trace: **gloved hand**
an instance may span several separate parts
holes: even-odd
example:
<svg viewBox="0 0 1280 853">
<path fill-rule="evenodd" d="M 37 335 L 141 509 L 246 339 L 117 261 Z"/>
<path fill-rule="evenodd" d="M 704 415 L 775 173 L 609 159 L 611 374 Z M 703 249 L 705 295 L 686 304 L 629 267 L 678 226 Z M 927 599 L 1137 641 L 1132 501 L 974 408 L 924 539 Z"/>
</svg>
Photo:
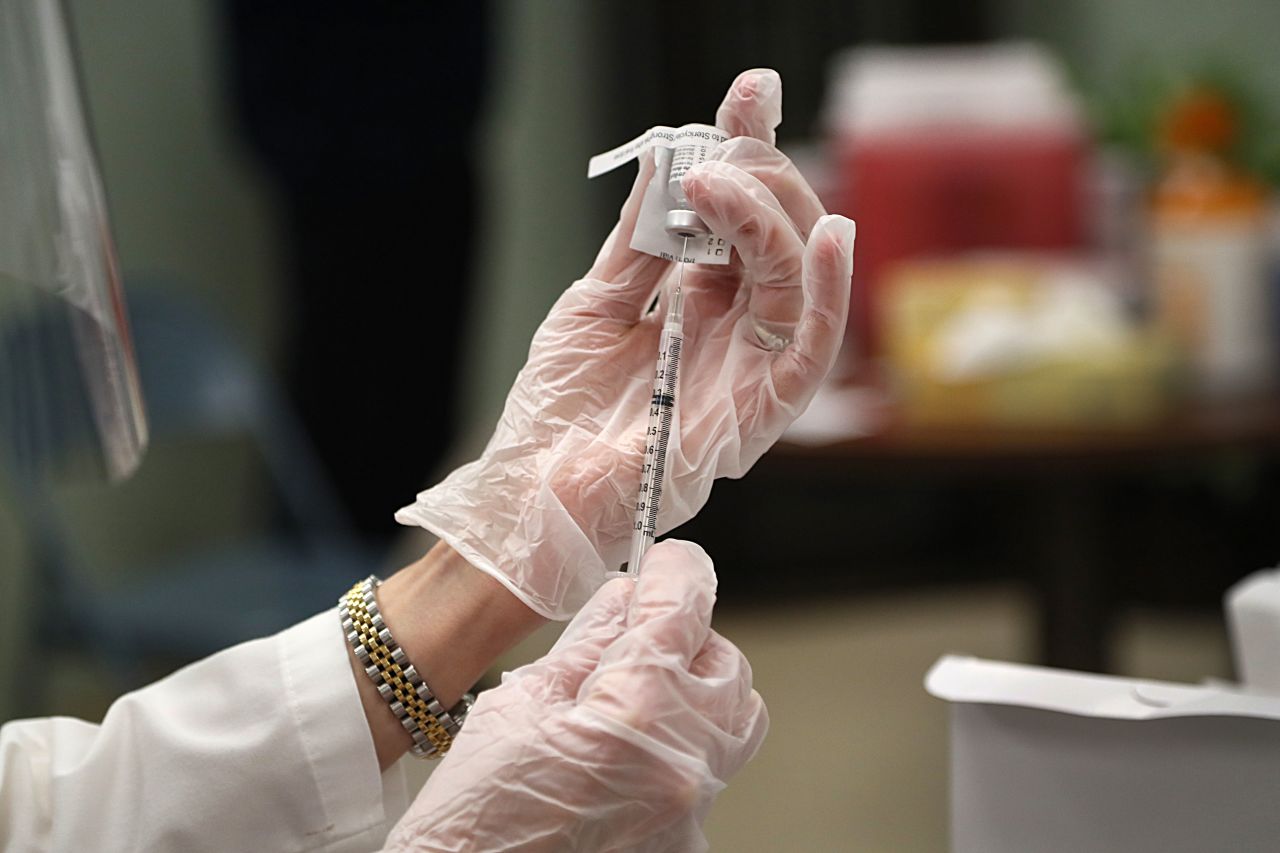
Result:
<svg viewBox="0 0 1280 853">
<path fill-rule="evenodd" d="M 638 582 L 623 577 L 609 582 L 585 605 L 547 657 L 504 676 L 501 686 L 481 695 L 451 750 L 388 838 L 386 850 L 683 851 L 706 849 L 700 826 L 717 792 L 757 751 L 768 727 L 766 708 L 752 687 L 750 665 L 734 646 L 710 629 L 716 582 L 710 559 L 697 545 L 671 540 L 655 544 L 648 552 Z"/>
<path fill-rule="evenodd" d="M 552 619 L 569 618 L 627 557 L 664 306 L 646 314 L 656 291 L 674 271 L 671 263 L 628 248 L 644 192 L 655 166 L 648 156 L 616 226 L 587 275 L 561 296 L 535 335 L 527 363 L 512 388 L 496 431 L 479 459 L 460 468 L 397 514 L 397 520 L 433 531 L 478 568 L 498 579 L 534 610 Z M 747 71 L 734 82 L 716 117 L 719 127 L 740 136 L 718 146 L 711 161 L 690 170 L 682 183 L 693 207 L 716 234 L 732 242 L 736 255 L 728 266 L 689 266 L 685 273 L 685 341 L 658 528 L 659 535 L 690 519 L 706 503 L 714 478 L 742 476 L 805 408 L 832 365 L 841 343 L 848 308 L 854 237 L 854 223 L 840 216 L 825 216 L 821 204 L 790 161 L 771 145 L 781 114 L 781 83 L 775 71 Z"/>
</svg>

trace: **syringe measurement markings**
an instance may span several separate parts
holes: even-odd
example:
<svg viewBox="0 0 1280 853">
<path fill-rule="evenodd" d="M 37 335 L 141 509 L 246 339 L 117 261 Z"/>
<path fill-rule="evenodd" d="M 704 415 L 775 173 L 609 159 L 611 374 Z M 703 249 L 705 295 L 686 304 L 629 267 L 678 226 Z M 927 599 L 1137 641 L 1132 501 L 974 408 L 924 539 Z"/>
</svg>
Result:
<svg viewBox="0 0 1280 853">
<path fill-rule="evenodd" d="M 681 348 L 681 337 L 672 337 L 668 346 L 667 369 L 664 379 L 663 393 L 655 396 L 655 402 L 662 409 L 659 431 L 655 449 L 654 475 L 650 492 L 647 498 L 649 502 L 645 533 L 650 538 L 655 537 L 657 516 L 663 489 L 666 457 L 674 411 L 675 399 L 675 387 Z"/>
</svg>

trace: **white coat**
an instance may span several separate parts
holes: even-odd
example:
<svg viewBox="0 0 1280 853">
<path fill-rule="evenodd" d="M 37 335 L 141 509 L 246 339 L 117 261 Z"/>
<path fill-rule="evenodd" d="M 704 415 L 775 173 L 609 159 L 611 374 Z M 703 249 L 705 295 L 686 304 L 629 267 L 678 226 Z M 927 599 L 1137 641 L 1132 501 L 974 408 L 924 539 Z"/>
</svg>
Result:
<svg viewBox="0 0 1280 853">
<path fill-rule="evenodd" d="M 379 848 L 392 825 L 407 808 L 407 790 L 399 764 L 381 774 L 336 613 L 329 610 L 274 636 L 237 645 L 115 701 L 99 726 L 66 717 L 15 721 L 0 728 L 0 850 L 16 851 L 367 851 Z"/>
</svg>

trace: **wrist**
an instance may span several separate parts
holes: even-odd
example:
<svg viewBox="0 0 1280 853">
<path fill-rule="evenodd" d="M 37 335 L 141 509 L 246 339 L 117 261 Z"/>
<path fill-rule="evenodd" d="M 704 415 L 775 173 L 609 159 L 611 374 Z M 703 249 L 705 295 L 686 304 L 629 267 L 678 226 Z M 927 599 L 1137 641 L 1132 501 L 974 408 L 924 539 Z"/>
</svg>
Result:
<svg viewBox="0 0 1280 853">
<path fill-rule="evenodd" d="M 389 578 L 378 590 L 377 598 L 386 626 L 443 706 L 450 707 L 476 682 L 500 655 L 546 621 L 486 574 L 477 570 L 444 543 L 438 543 L 427 555 Z M 400 757 L 413 742 L 356 660 L 350 656 L 380 764 L 384 769 Z"/>
<path fill-rule="evenodd" d="M 445 705 L 452 704 L 485 673 L 497 657 L 546 621 L 490 576 L 476 569 L 449 546 L 439 542 L 423 558 L 389 578 L 380 589 L 379 598 L 386 624 Z"/>
<path fill-rule="evenodd" d="M 457 552 L 453 557 L 490 576 L 533 611 L 551 620 L 568 620 L 607 577 L 607 571 L 625 561 L 626 545 L 619 535 L 629 533 L 631 506 L 621 501 L 616 482 L 594 449 L 597 439 L 581 454 L 567 453 L 568 461 L 554 467 L 536 447 L 520 457 L 508 459 L 508 468 L 500 472 L 486 468 L 494 463 L 483 458 L 459 469 L 395 514 L 397 521 L 431 531 Z M 503 480 L 501 488 L 487 487 L 487 480 Z"/>
</svg>

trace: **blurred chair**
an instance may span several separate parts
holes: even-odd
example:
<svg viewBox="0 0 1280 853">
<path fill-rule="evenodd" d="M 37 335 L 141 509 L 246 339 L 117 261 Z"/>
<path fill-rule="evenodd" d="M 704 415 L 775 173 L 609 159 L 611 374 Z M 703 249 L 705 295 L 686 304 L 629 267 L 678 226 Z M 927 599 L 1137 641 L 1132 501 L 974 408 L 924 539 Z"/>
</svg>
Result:
<svg viewBox="0 0 1280 853">
<path fill-rule="evenodd" d="M 34 635 L 59 644 L 83 646 L 102 659 L 125 688 L 137 685 L 146 659 L 196 659 L 236 643 L 274 632 L 330 606 L 355 581 L 379 567 L 382 555 L 356 538 L 318 459 L 279 390 L 243 352 L 227 329 L 198 303 L 154 290 L 133 288 L 130 311 L 153 445 L 245 436 L 259 454 L 284 514 L 278 529 L 190 553 L 128 574 L 141 580 L 109 585 L 69 547 L 76 534 L 73 524 L 61 516 L 44 479 L 15 460 L 19 514 L 31 538 L 39 594 Z M 193 511 L 199 511 L 199 484 L 193 490 Z"/>
</svg>

